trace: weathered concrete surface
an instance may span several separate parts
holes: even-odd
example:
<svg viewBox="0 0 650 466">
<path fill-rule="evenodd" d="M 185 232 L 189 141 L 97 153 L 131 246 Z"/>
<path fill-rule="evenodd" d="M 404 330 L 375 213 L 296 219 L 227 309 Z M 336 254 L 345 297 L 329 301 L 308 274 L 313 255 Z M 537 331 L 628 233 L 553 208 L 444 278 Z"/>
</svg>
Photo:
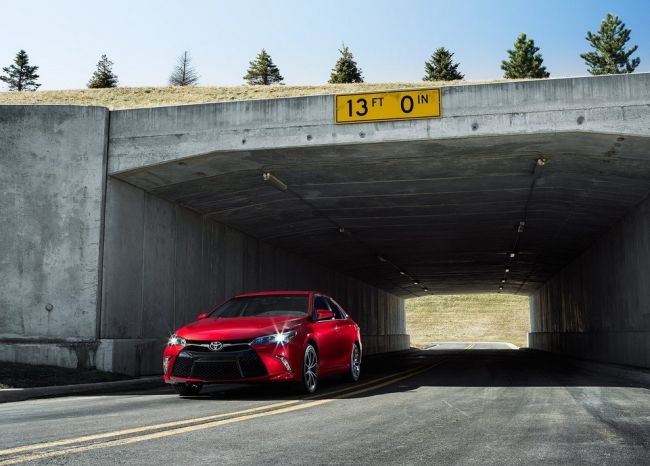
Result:
<svg viewBox="0 0 650 466">
<path fill-rule="evenodd" d="M 83 340 L 78 338 L 46 338 L 33 336 L 18 338 L 1 338 L 0 343 L 0 361 L 30 364 L 39 364 L 71 368 L 92 368 L 96 366 L 95 357 L 99 342 L 94 339 Z"/>
<path fill-rule="evenodd" d="M 92 339 L 96 338 L 104 181 L 105 177 L 108 112 L 105 108 L 65 106 L 0 106 L 0 339 L 15 337 Z M 77 361 L 64 350 L 65 355 L 43 354 L 42 361 L 71 359 L 69 364 L 76 365 Z M 31 350 L 27 348 L 22 356 L 11 357 L 4 346 L 1 357 L 20 361 Z"/>
<path fill-rule="evenodd" d="M 528 344 L 533 348 L 598 360 L 643 367 L 650 367 L 650 197 L 639 206 L 619 224 L 600 238 L 598 242 L 566 267 L 531 297 L 531 331 Z"/>
<path fill-rule="evenodd" d="M 362 328 L 365 354 L 408 349 L 409 339 L 405 332 L 403 299 L 399 298 L 274 247 L 180 206 L 160 199 L 139 189 L 111 177 L 107 188 L 105 256 L 104 260 L 101 341 L 96 357 L 97 368 L 132 374 L 160 373 L 160 356 L 167 338 L 175 329 L 195 319 L 198 314 L 239 293 L 255 291 L 286 289 L 317 289 L 333 296 L 345 307 Z"/>
<path fill-rule="evenodd" d="M 111 112 L 109 172 L 113 174 L 213 152 L 243 151 L 293 147 L 308 147 L 470 137 L 477 136 L 568 132 L 572 131 L 618 133 L 646 136 L 649 118 L 647 108 L 650 103 L 650 73 L 612 76 L 552 79 L 533 81 L 446 87 L 442 89 L 443 119 L 340 125 L 333 124 L 333 99 L 330 95 L 117 111 Z M 228 171 L 259 167 L 243 159 Z"/>
<path fill-rule="evenodd" d="M 503 292 L 531 294 L 650 193 L 650 74 L 545 80 L 442 88 L 443 119 L 344 125 L 333 124 L 333 96 L 325 96 L 120 111 L 112 112 L 108 170 L 116 177 L 173 202 L 179 203 L 257 238 L 340 271 L 404 298 L 425 294 L 424 287 L 435 293 L 495 292 L 508 266 L 511 270 Z M 268 170 L 289 186 L 291 192 L 280 192 L 262 181 L 261 174 Z M 337 224 L 354 234 L 356 241 L 338 233 Z M 388 258 L 399 268 L 377 261 L 378 254 Z M 517 249 L 517 258 L 510 262 L 506 254 Z M 525 231 L 519 236 L 516 227 L 525 220 Z M 542 168 L 535 165 L 540 157 L 547 162 Z"/>
</svg>

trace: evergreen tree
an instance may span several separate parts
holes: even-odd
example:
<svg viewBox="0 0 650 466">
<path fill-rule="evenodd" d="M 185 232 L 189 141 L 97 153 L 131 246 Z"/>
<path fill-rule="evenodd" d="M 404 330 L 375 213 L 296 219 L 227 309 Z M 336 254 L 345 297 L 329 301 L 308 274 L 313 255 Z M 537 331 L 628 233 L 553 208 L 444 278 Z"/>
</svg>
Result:
<svg viewBox="0 0 650 466">
<path fill-rule="evenodd" d="M 273 62 L 269 54 L 263 48 L 254 61 L 249 62 L 250 66 L 246 74 L 243 78 L 249 85 L 268 85 L 277 83 L 281 83 L 284 79 L 280 74 L 278 67 Z"/>
<path fill-rule="evenodd" d="M 425 75 L 423 78 L 424 81 L 445 81 L 460 80 L 464 79 L 464 75 L 459 72 L 458 69 L 459 63 L 453 63 L 452 58 L 454 54 L 445 48 L 441 47 L 434 51 L 430 60 L 425 62 Z"/>
<path fill-rule="evenodd" d="M 4 75 L 0 76 L 0 80 L 6 83 L 10 91 L 34 91 L 42 85 L 36 82 L 39 77 L 39 75 L 35 73 L 39 66 L 29 66 L 29 58 L 27 54 L 24 50 L 20 50 L 15 56 L 14 63 L 7 67 L 3 68 Z"/>
<path fill-rule="evenodd" d="M 630 57 L 639 47 L 636 45 L 626 51 L 625 44 L 629 41 L 631 29 L 625 29 L 625 24 L 616 16 L 608 12 L 607 16 L 601 23 L 599 31 L 593 35 L 589 30 L 586 37 L 595 51 L 581 54 L 580 57 L 584 59 L 589 68 L 589 72 L 593 75 L 632 73 L 640 63 L 640 58 L 635 58 L 630 61 Z"/>
<path fill-rule="evenodd" d="M 118 78 L 112 71 L 113 62 L 110 61 L 104 53 L 97 65 L 97 68 L 87 85 L 88 88 L 115 88 L 118 84 Z"/>
<path fill-rule="evenodd" d="M 364 82 L 361 69 L 357 65 L 348 47 L 343 44 L 342 47 L 339 51 L 341 55 L 332 70 L 330 78 L 328 82 L 332 84 L 337 83 L 360 83 Z"/>
<path fill-rule="evenodd" d="M 188 51 L 185 51 L 178 59 L 177 64 L 169 78 L 169 84 L 173 86 L 189 86 L 197 84 L 199 77 L 191 63 L 191 57 Z"/>
<path fill-rule="evenodd" d="M 518 37 L 514 44 L 514 48 L 508 51 L 509 61 L 502 61 L 501 69 L 505 71 L 504 77 L 508 79 L 535 78 L 546 78 L 550 76 L 542 64 L 543 60 L 542 55 L 538 53 L 539 48 L 535 46 L 533 39 L 527 39 L 526 33 L 522 33 Z"/>
</svg>

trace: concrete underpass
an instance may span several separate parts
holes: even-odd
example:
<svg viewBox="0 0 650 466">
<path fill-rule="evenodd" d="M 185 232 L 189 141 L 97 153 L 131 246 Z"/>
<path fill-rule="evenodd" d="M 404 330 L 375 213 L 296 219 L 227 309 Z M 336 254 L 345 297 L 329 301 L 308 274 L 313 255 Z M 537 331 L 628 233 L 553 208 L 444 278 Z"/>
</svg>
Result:
<svg viewBox="0 0 650 466">
<path fill-rule="evenodd" d="M 94 107 L 54 106 L 0 106 L 3 196 L 0 205 L 3 215 L 0 339 L 2 359 L 77 367 L 90 366 L 133 374 L 159 374 L 160 351 L 169 333 L 216 303 L 240 292 L 270 289 L 319 289 L 337 298 L 361 326 L 367 355 L 409 348 L 404 322 L 404 298 L 432 294 L 502 292 L 531 296 L 530 347 L 584 358 L 650 368 L 650 169 L 650 74 L 639 74 L 443 87 L 441 119 L 334 125 L 332 95 L 117 111 Z"/>
</svg>

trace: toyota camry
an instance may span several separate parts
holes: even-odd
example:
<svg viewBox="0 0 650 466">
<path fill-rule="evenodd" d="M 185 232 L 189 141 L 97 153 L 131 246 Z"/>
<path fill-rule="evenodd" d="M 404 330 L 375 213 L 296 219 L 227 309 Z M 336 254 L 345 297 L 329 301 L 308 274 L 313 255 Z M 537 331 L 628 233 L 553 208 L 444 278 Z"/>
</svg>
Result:
<svg viewBox="0 0 650 466">
<path fill-rule="evenodd" d="M 163 355 L 163 378 L 182 396 L 198 395 L 204 384 L 231 382 L 294 382 L 309 394 L 317 390 L 319 378 L 335 374 L 344 374 L 351 381 L 358 381 L 360 375 L 362 347 L 359 327 L 335 300 L 321 293 L 309 291 L 277 291 L 245 294 L 234 297 L 207 313 L 200 314 L 197 320 L 177 330 L 169 339 Z"/>
</svg>

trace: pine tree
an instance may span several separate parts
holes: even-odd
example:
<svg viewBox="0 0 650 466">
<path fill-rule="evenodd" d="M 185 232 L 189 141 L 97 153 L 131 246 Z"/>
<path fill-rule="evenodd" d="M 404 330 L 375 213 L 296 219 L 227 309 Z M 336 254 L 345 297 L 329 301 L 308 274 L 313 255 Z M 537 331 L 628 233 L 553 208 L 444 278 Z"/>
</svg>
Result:
<svg viewBox="0 0 650 466">
<path fill-rule="evenodd" d="M 360 83 L 364 82 L 361 69 L 357 65 L 357 64 L 348 48 L 344 43 L 339 51 L 341 55 L 332 70 L 330 78 L 328 82 L 332 84 L 337 83 Z"/>
<path fill-rule="evenodd" d="M 34 91 L 42 85 L 36 82 L 39 77 L 39 75 L 35 73 L 39 66 L 29 66 L 29 58 L 27 54 L 24 50 L 20 50 L 15 56 L 14 63 L 7 67 L 3 68 L 4 75 L 0 76 L 0 80 L 6 83 L 10 91 Z"/>
<path fill-rule="evenodd" d="M 589 68 L 589 72 L 593 75 L 632 73 L 640 63 L 640 58 L 635 58 L 630 61 L 630 57 L 639 47 L 636 45 L 626 51 L 625 44 L 629 41 L 631 29 L 625 29 L 625 24 L 615 15 L 608 13 L 607 16 L 601 23 L 599 31 L 593 35 L 589 30 L 586 37 L 595 51 L 581 54 L 580 57 L 584 59 Z"/>
<path fill-rule="evenodd" d="M 110 61 L 104 53 L 97 65 L 97 68 L 87 85 L 88 88 L 115 88 L 118 84 L 118 78 L 112 71 L 113 62 Z"/>
<path fill-rule="evenodd" d="M 197 84 L 199 77 L 191 63 L 191 57 L 188 51 L 185 51 L 178 59 L 177 64 L 169 78 L 169 84 L 172 86 L 189 86 Z"/>
<path fill-rule="evenodd" d="M 459 63 L 453 63 L 452 58 L 454 54 L 445 48 L 441 47 L 434 51 L 430 60 L 425 62 L 425 75 L 423 78 L 424 81 L 445 81 L 460 80 L 464 79 L 464 75 L 459 72 L 458 69 Z"/>
<path fill-rule="evenodd" d="M 277 83 L 281 83 L 284 79 L 280 74 L 278 67 L 273 62 L 269 54 L 263 48 L 254 61 L 249 62 L 250 66 L 246 74 L 243 78 L 249 85 L 268 85 Z"/>
<path fill-rule="evenodd" d="M 508 79 L 535 78 L 546 78 L 550 76 L 542 64 L 543 60 L 542 55 L 538 53 L 539 48 L 535 46 L 533 39 L 527 39 L 526 33 L 522 33 L 518 37 L 514 44 L 514 49 L 508 50 L 509 61 L 502 61 L 501 69 L 505 71 L 504 77 Z"/>
</svg>

